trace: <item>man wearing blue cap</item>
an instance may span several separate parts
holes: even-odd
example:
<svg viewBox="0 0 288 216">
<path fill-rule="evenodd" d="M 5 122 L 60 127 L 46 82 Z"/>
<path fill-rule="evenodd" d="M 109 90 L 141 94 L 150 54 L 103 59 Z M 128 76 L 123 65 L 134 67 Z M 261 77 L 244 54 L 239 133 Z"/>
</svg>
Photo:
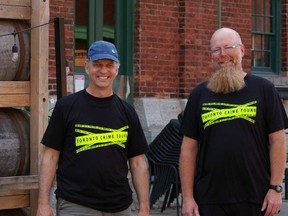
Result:
<svg viewBox="0 0 288 216">
<path fill-rule="evenodd" d="M 49 194 L 56 174 L 57 188 L 55 192 L 57 200 L 56 213 L 60 216 L 131 216 L 132 193 L 127 177 L 128 171 L 128 163 L 131 172 L 133 185 L 137 194 L 139 205 L 139 211 L 138 216 L 149 216 L 148 180 L 147 165 L 144 155 L 148 147 L 143 131 L 136 112 L 133 107 L 113 93 L 113 82 L 118 73 L 119 63 L 117 50 L 113 44 L 105 41 L 95 41 L 88 50 L 88 58 L 86 64 L 86 72 L 89 77 L 89 83 L 86 89 L 60 99 L 57 102 L 47 128 L 41 142 L 45 147 L 41 168 L 38 207 L 37 216 L 52 216 L 53 212 L 49 204 Z"/>
</svg>

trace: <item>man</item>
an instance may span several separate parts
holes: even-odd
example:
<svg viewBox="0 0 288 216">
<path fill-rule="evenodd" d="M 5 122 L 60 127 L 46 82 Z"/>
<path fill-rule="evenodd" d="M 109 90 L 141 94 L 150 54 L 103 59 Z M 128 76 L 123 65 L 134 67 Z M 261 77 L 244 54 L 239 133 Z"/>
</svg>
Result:
<svg viewBox="0 0 288 216">
<path fill-rule="evenodd" d="M 278 213 L 282 205 L 281 188 L 285 168 L 286 154 L 285 135 L 284 130 L 288 125 L 287 117 L 278 94 L 272 83 L 262 78 L 243 72 L 242 61 L 245 51 L 240 36 L 235 30 L 228 28 L 220 28 L 213 34 L 210 43 L 213 63 L 216 69 L 210 80 L 197 86 L 191 93 L 184 112 L 182 131 L 184 135 L 180 157 L 180 172 L 183 200 L 182 212 L 184 216 L 261 216 L 271 216 Z"/>
<path fill-rule="evenodd" d="M 88 88 L 58 100 L 42 140 L 45 147 L 41 168 L 39 196 L 37 216 L 48 216 L 53 215 L 49 202 L 49 195 L 54 178 L 57 172 L 57 188 L 55 192 L 57 200 L 57 215 L 62 216 L 74 215 L 89 216 L 131 216 L 132 193 L 127 179 L 128 169 L 128 160 L 133 183 L 139 202 L 139 216 L 149 216 L 148 178 L 147 167 L 144 155 L 148 147 L 144 134 L 137 115 L 132 106 L 120 99 L 113 91 L 113 82 L 118 73 L 119 63 L 117 51 L 113 44 L 105 41 L 95 41 L 88 50 L 88 59 L 86 63 L 86 72 L 89 77 Z"/>
</svg>

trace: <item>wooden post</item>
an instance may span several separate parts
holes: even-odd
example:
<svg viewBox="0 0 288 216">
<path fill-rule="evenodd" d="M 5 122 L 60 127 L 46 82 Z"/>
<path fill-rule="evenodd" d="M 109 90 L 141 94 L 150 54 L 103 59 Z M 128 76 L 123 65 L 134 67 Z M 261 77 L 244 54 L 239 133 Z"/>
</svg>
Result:
<svg viewBox="0 0 288 216">
<path fill-rule="evenodd" d="M 31 103 L 31 120 L 30 145 L 34 148 L 31 148 L 30 161 L 31 161 L 30 170 L 30 175 L 39 175 L 39 170 L 41 158 L 41 153 L 40 142 L 47 125 L 48 119 L 48 64 L 49 54 L 48 56 L 49 48 L 49 36 L 49 26 L 45 25 L 40 28 L 36 28 L 31 31 Z M 31 26 L 36 26 L 45 23 L 49 22 L 49 0 L 31 0 L 32 15 L 31 16 Z M 36 215 L 37 208 L 38 194 L 38 190 L 31 190 L 30 195 L 30 207 L 32 216 Z"/>
</svg>

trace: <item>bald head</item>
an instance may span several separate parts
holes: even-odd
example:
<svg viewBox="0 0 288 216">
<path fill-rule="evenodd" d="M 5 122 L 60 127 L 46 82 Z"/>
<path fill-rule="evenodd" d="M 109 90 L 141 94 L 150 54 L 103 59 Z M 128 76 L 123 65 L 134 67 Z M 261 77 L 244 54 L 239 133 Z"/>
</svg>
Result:
<svg viewBox="0 0 288 216">
<path fill-rule="evenodd" d="M 216 30 L 213 34 L 210 41 L 210 46 L 213 47 L 215 41 L 224 40 L 228 40 L 226 39 L 233 40 L 235 44 L 242 44 L 241 38 L 238 32 L 230 28 L 219 28 L 221 29 Z"/>
<path fill-rule="evenodd" d="M 242 59 L 244 55 L 245 51 L 244 45 L 242 43 L 241 38 L 238 32 L 230 28 L 220 28 L 214 32 L 211 38 L 210 43 L 212 61 L 216 67 L 216 68 L 220 68 L 227 65 L 232 64 L 236 67 L 236 69 L 244 75 L 246 74 L 243 70 L 242 65 Z"/>
</svg>

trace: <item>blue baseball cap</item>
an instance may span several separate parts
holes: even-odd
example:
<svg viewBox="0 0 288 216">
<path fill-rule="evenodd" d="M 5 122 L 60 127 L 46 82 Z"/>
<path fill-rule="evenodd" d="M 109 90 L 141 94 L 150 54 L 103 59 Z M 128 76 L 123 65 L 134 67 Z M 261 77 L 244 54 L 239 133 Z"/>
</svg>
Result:
<svg viewBox="0 0 288 216">
<path fill-rule="evenodd" d="M 89 47 L 88 52 L 88 56 L 89 60 L 94 61 L 102 59 L 109 59 L 119 63 L 118 54 L 117 50 L 114 44 L 111 43 L 106 41 L 96 41 Z"/>
</svg>

